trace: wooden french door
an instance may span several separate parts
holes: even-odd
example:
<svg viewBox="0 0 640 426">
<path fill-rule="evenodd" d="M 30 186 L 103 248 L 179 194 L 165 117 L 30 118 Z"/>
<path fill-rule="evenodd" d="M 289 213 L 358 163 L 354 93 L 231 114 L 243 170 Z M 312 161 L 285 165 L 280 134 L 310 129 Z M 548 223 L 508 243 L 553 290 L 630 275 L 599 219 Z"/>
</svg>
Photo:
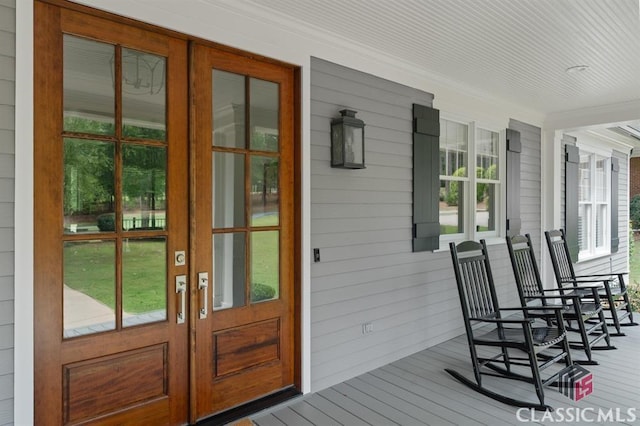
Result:
<svg viewBox="0 0 640 426">
<path fill-rule="evenodd" d="M 45 3 L 35 2 L 35 224 L 35 424 L 182 424 L 188 420 L 189 327 L 182 301 L 189 296 L 183 290 L 189 272 L 183 254 L 188 252 L 188 106 L 187 42 Z"/>
<path fill-rule="evenodd" d="M 294 381 L 294 218 L 293 69 L 200 45 L 194 44 L 191 50 L 192 138 L 193 194 L 195 218 L 192 239 L 193 280 L 197 280 L 197 309 L 193 311 L 196 341 L 193 362 L 198 373 L 193 379 L 192 390 L 196 394 L 194 410 L 200 417 L 238 405 L 292 385 Z"/>
<path fill-rule="evenodd" d="M 294 247 L 296 242 L 294 196 L 294 81 L 292 68 L 216 49 L 102 13 L 86 13 L 88 9 L 57 2 L 35 1 L 35 88 L 34 111 L 35 253 L 34 286 L 35 404 L 36 424 L 187 424 L 294 385 L 295 359 Z"/>
</svg>

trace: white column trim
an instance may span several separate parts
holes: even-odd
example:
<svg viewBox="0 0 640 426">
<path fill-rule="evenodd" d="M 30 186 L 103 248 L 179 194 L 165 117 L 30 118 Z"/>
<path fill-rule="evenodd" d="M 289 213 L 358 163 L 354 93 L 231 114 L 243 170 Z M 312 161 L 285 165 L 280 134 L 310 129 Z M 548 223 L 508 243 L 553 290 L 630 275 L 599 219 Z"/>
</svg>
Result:
<svg viewBox="0 0 640 426">
<path fill-rule="evenodd" d="M 14 311 L 14 424 L 19 425 L 33 424 L 34 418 L 34 323 L 33 319 L 34 293 L 33 285 L 34 255 L 34 225 L 33 138 L 34 132 L 33 109 L 33 61 L 34 1 L 16 1 L 16 72 L 15 91 L 16 95 L 15 114 L 15 236 Z"/>
</svg>

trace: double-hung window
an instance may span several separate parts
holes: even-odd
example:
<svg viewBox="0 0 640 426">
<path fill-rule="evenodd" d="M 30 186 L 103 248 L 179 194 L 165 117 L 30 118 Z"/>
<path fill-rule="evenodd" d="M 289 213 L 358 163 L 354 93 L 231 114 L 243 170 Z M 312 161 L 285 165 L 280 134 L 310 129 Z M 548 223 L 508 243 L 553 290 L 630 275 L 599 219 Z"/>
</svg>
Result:
<svg viewBox="0 0 640 426">
<path fill-rule="evenodd" d="M 611 221 L 610 216 L 611 190 L 611 164 L 610 155 L 600 152 L 596 152 L 584 147 L 580 147 L 579 180 L 578 236 L 579 250 L 579 260 L 599 255 L 610 253 L 610 227 Z"/>
<path fill-rule="evenodd" d="M 500 177 L 502 156 L 501 152 L 500 133 L 480 127 L 473 123 L 459 122 L 441 118 L 440 125 L 440 182 L 439 209 L 440 229 L 443 240 L 473 239 L 499 235 L 501 192 Z"/>
</svg>

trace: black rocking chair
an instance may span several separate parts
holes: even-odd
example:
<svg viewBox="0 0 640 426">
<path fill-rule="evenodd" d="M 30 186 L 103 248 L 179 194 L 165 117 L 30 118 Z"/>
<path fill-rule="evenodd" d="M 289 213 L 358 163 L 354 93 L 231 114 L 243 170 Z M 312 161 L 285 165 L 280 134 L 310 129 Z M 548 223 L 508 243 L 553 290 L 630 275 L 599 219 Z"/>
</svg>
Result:
<svg viewBox="0 0 640 426">
<path fill-rule="evenodd" d="M 548 410 L 553 409 L 544 403 L 544 393 L 543 386 L 555 384 L 560 376 L 574 369 L 571 357 L 562 315 L 563 308 L 558 306 L 544 308 L 551 316 L 556 324 L 540 326 L 534 325 L 534 319 L 525 317 L 527 312 L 541 312 L 541 307 L 500 308 L 496 294 L 485 241 L 479 242 L 467 241 L 456 245 L 450 242 L 450 248 L 474 374 L 476 382 L 451 369 L 444 369 L 452 376 L 470 388 L 498 401 L 514 406 L 533 408 L 539 410 Z M 534 384 L 539 403 L 519 400 L 491 391 L 482 385 L 482 375 L 525 381 Z M 541 371 L 564 359 L 566 367 L 544 379 L 541 376 Z M 482 356 L 477 348 L 498 348 L 497 354 Z M 513 369 L 517 366 L 529 367 L 531 375 L 520 374 Z M 502 317 L 507 313 L 519 313 L 518 318 Z M 478 323 L 486 326 L 478 329 Z"/>
<path fill-rule="evenodd" d="M 634 326 L 638 324 L 633 321 L 633 316 L 624 278 L 627 273 L 616 272 L 607 274 L 576 275 L 572 264 L 564 230 L 556 230 L 546 231 L 545 235 L 550 254 L 558 288 L 577 287 L 594 283 L 598 283 L 598 293 L 603 302 L 603 309 L 610 314 L 607 319 L 613 321 L 607 325 L 613 325 L 617 333 L 611 333 L 612 336 L 625 336 L 621 331 L 621 326 Z M 621 323 L 625 319 L 629 319 L 628 323 Z"/>
<path fill-rule="evenodd" d="M 522 306 L 528 306 L 532 301 L 542 307 L 550 307 L 549 301 L 560 300 L 563 307 L 563 316 L 568 325 L 567 330 L 575 331 L 580 334 L 581 341 L 569 341 L 570 347 L 584 349 L 587 360 L 573 360 L 578 364 L 598 365 L 592 358 L 592 350 L 603 350 L 616 349 L 610 343 L 610 336 L 606 325 L 606 321 L 598 293 L 598 286 L 594 285 L 567 289 L 544 289 L 540 276 L 530 235 L 506 237 L 507 244 L 518 292 Z M 595 346 L 604 339 L 606 346 Z M 572 327 L 573 322 L 577 323 L 577 328 Z M 536 317 L 535 313 L 531 313 L 530 317 Z"/>
</svg>

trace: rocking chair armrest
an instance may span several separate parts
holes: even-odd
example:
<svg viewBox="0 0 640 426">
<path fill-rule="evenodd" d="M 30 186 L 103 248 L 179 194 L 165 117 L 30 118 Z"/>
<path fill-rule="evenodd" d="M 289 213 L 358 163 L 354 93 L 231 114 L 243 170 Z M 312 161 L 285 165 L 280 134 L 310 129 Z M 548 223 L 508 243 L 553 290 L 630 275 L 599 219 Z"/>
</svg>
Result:
<svg viewBox="0 0 640 426">
<path fill-rule="evenodd" d="M 581 277 L 577 277 L 574 279 L 564 279 L 563 278 L 562 283 L 570 283 L 579 284 L 581 285 L 577 287 L 586 287 L 584 288 L 593 287 L 600 287 L 596 284 L 590 286 L 588 285 L 584 285 L 584 284 L 593 283 L 600 283 L 604 284 L 609 282 L 613 280 L 609 279 L 600 279 L 596 278 L 592 279 L 585 279 Z"/>
<path fill-rule="evenodd" d="M 566 310 L 565 306 L 559 305 L 550 305 L 548 306 L 530 306 L 507 308 L 500 308 L 499 311 L 520 311 L 526 318 L 528 313 L 532 313 L 539 318 L 555 318 L 559 321 L 563 320 L 562 312 Z M 532 317 L 530 323 L 533 324 L 534 320 Z M 523 322 L 523 326 L 525 325 Z"/>
<path fill-rule="evenodd" d="M 571 290 L 597 290 L 602 288 L 603 287 L 602 285 L 594 284 L 592 285 L 582 285 L 576 286 L 570 289 Z"/>
<path fill-rule="evenodd" d="M 550 305 L 548 306 L 528 306 L 522 307 L 504 308 L 500 308 L 499 311 L 521 311 L 525 315 L 530 312 L 535 314 L 537 317 L 541 318 L 556 317 L 560 321 L 562 321 L 562 312 L 566 310 L 565 306 L 559 305 Z M 536 314 L 536 312 L 540 312 Z"/>
<path fill-rule="evenodd" d="M 491 323 L 506 324 L 520 324 L 531 323 L 534 321 L 531 319 L 513 319 L 493 318 L 469 318 L 469 320 L 483 322 Z"/>
<path fill-rule="evenodd" d="M 606 288 L 604 285 L 584 285 L 572 287 L 568 287 L 563 289 L 565 291 L 564 295 L 568 298 L 583 299 L 588 298 L 599 299 L 598 294 L 599 290 Z"/>
<path fill-rule="evenodd" d="M 545 299 L 543 300 L 552 299 L 572 299 L 576 297 L 580 297 L 580 295 L 576 294 L 570 294 L 574 292 L 567 289 L 567 294 L 552 294 L 550 295 L 542 294 L 538 296 L 525 296 L 525 299 Z M 561 291 L 559 290 L 553 290 L 556 291 Z"/>
<path fill-rule="evenodd" d="M 576 275 L 576 278 L 597 277 L 614 277 L 622 275 L 627 275 L 630 273 L 627 271 L 617 271 L 615 272 L 603 274 L 594 274 Z"/>
<path fill-rule="evenodd" d="M 625 290 L 626 286 L 624 280 L 623 275 L 628 275 L 630 272 L 614 272 L 609 274 L 593 274 L 576 276 L 575 279 L 570 281 L 573 282 L 579 283 L 586 282 L 600 282 L 605 286 L 609 286 L 609 283 L 617 281 L 617 284 L 614 284 L 613 287 L 620 287 Z"/>
<path fill-rule="evenodd" d="M 557 310 L 561 310 L 565 309 L 562 306 L 558 305 L 550 305 L 548 306 L 531 306 L 521 307 L 505 308 L 501 308 L 498 310 L 503 311 L 532 311 Z"/>
<path fill-rule="evenodd" d="M 561 289 L 557 288 L 553 289 L 544 289 L 545 292 L 550 291 L 555 291 L 566 290 L 564 291 L 573 290 L 578 290 L 585 289 L 583 290 L 593 289 L 597 289 L 602 288 L 602 284 L 583 284 L 586 283 L 602 283 L 604 280 L 591 280 L 569 279 L 563 279 L 561 283 L 569 283 L 582 284 L 578 286 L 568 287 L 564 287 Z"/>
<path fill-rule="evenodd" d="M 541 299 L 545 300 L 550 299 L 579 299 L 583 296 L 572 291 L 569 291 L 568 294 L 543 295 L 535 296 L 526 296 L 525 299 Z M 555 290 L 558 291 L 560 290 Z"/>
</svg>

